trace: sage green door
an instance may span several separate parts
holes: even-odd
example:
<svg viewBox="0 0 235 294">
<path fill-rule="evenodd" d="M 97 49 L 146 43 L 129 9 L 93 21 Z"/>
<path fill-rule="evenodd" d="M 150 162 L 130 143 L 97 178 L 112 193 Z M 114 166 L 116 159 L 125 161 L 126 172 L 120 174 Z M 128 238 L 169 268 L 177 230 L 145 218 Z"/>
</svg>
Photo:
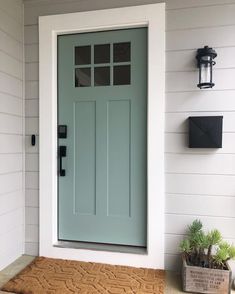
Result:
<svg viewBox="0 0 235 294">
<path fill-rule="evenodd" d="M 67 127 L 67 138 L 59 134 L 58 145 L 66 147 L 66 155 L 58 160 L 58 169 L 65 169 L 58 176 L 58 218 L 59 240 L 92 242 L 138 246 L 146 246 L 146 220 L 147 210 L 146 171 L 147 87 L 147 28 L 130 29 L 58 36 L 58 125 Z"/>
</svg>

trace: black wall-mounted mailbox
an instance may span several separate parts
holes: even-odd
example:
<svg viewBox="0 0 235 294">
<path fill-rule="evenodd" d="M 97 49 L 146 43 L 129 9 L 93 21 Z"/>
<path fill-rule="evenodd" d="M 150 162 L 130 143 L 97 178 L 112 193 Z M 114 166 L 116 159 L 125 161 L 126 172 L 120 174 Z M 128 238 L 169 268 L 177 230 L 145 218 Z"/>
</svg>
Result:
<svg viewBox="0 0 235 294">
<path fill-rule="evenodd" d="M 197 117 L 189 117 L 189 148 L 222 148 L 222 138 L 223 120 L 223 116 L 199 116 Z"/>
</svg>

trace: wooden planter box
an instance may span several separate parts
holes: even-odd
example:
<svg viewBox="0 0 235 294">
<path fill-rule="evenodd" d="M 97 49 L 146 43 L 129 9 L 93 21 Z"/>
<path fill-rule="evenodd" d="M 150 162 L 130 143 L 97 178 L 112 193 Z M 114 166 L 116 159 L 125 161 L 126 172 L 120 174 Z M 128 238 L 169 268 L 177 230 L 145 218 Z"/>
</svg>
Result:
<svg viewBox="0 0 235 294">
<path fill-rule="evenodd" d="M 187 292 L 196 293 L 205 293 L 216 294 L 218 293 L 222 294 L 231 293 L 232 271 L 227 263 L 228 270 L 224 270 L 204 268 L 199 267 L 195 266 L 191 266 L 187 265 L 185 258 L 183 256 L 182 278 L 183 282 L 183 291 Z"/>
</svg>

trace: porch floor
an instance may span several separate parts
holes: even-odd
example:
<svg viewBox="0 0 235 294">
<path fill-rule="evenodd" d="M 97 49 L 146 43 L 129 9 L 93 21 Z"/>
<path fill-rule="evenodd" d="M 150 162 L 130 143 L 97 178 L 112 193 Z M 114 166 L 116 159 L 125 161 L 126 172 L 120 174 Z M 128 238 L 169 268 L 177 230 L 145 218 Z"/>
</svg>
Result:
<svg viewBox="0 0 235 294">
<path fill-rule="evenodd" d="M 25 267 L 35 258 L 33 256 L 29 256 L 25 255 L 19 258 L 10 265 L 0 272 L 0 287 L 1 287 L 9 280 Z M 174 272 L 167 272 L 166 281 L 166 289 L 165 294 L 170 294 L 185 293 L 181 291 L 180 275 Z M 10 292 L 6 292 L 0 291 L 0 294 L 9 293 Z M 235 291 L 232 291 L 232 294 L 235 294 Z"/>
</svg>

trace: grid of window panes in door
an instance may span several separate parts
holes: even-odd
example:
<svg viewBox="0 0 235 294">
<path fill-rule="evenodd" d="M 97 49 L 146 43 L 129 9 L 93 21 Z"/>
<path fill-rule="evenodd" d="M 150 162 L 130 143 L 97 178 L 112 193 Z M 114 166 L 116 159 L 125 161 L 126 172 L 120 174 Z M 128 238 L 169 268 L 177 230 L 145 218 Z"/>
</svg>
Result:
<svg viewBox="0 0 235 294">
<path fill-rule="evenodd" d="M 123 42 L 121 43 L 105 44 L 101 44 L 82 46 L 76 46 L 74 51 L 75 55 L 75 87 L 105 86 L 116 85 L 129 85 L 131 82 L 131 42 Z"/>
</svg>

